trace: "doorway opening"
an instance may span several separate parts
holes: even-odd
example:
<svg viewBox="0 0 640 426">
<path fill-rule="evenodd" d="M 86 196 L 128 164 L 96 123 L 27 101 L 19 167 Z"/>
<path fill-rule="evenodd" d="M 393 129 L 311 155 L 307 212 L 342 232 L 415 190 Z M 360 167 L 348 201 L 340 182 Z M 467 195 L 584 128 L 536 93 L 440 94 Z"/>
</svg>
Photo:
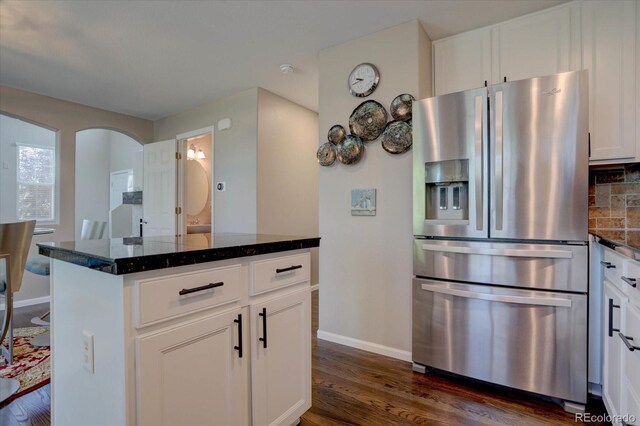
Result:
<svg viewBox="0 0 640 426">
<path fill-rule="evenodd" d="M 177 136 L 178 144 L 178 149 L 181 154 L 182 160 L 178 168 L 178 224 L 179 234 L 211 234 L 213 230 L 213 127 L 182 134 Z"/>
</svg>

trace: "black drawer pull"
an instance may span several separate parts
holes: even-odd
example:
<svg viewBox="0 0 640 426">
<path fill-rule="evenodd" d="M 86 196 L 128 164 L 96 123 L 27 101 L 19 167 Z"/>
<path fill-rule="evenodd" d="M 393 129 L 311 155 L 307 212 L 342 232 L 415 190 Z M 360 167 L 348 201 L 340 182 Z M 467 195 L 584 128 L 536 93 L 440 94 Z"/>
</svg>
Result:
<svg viewBox="0 0 640 426">
<path fill-rule="evenodd" d="M 238 351 L 238 354 L 239 358 L 243 358 L 243 346 L 242 325 L 242 314 L 238 314 L 237 320 L 236 318 L 233 322 L 238 324 L 238 345 L 233 347 L 235 348 L 234 349 Z"/>
<path fill-rule="evenodd" d="M 631 278 L 623 276 L 622 275 L 621 279 L 628 284 L 635 288 L 637 285 L 637 279 L 635 278 Z"/>
<path fill-rule="evenodd" d="M 621 330 L 613 328 L 613 309 L 616 308 L 620 308 L 620 306 L 613 303 L 613 299 L 609 298 L 609 308 L 608 315 L 609 319 L 608 330 L 609 337 L 613 337 L 613 332 L 618 332 Z"/>
<path fill-rule="evenodd" d="M 616 268 L 616 265 L 611 264 L 610 262 L 600 261 L 600 264 L 606 268 L 607 269 L 609 269 Z"/>
<path fill-rule="evenodd" d="M 267 349 L 267 315 L 266 308 L 263 308 L 261 313 L 257 314 L 262 317 L 263 317 L 263 336 L 258 339 L 263 342 L 263 348 Z"/>
<path fill-rule="evenodd" d="M 636 350 L 640 350 L 640 347 L 639 347 L 632 345 L 630 341 L 634 340 L 633 339 L 632 337 L 625 336 L 623 333 L 619 332 L 618 334 L 627 348 L 632 352 Z"/>
<path fill-rule="evenodd" d="M 302 265 L 293 265 L 295 266 L 285 267 L 287 268 L 276 269 L 276 273 L 281 273 L 290 271 L 303 268 L 302 267 Z"/>
<path fill-rule="evenodd" d="M 183 289 L 179 291 L 179 295 L 184 295 L 192 293 L 206 290 L 215 288 L 220 287 L 224 285 L 224 282 L 218 282 L 216 283 L 210 283 L 207 285 L 192 288 L 188 289 Z"/>
</svg>

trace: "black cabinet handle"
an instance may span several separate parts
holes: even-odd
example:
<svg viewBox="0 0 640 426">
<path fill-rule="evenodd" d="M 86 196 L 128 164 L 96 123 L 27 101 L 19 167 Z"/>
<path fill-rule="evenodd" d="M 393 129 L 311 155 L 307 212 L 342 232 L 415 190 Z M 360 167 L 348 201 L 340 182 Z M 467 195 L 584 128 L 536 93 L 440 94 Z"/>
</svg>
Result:
<svg viewBox="0 0 640 426">
<path fill-rule="evenodd" d="M 609 262 L 601 261 L 600 260 L 600 264 L 606 268 L 606 269 L 610 269 L 615 268 L 617 267 Z"/>
<path fill-rule="evenodd" d="M 295 266 L 285 267 L 287 268 L 276 269 L 276 273 L 281 273 L 290 271 L 303 268 L 302 267 L 302 265 L 293 265 Z"/>
<path fill-rule="evenodd" d="M 263 317 L 263 337 L 259 338 L 260 339 L 258 340 L 263 342 L 263 348 L 267 349 L 267 315 L 266 308 L 263 308 L 261 313 L 257 314 L 262 317 Z"/>
<path fill-rule="evenodd" d="M 618 332 L 621 330 L 617 329 L 613 329 L 613 309 L 616 308 L 620 308 L 620 306 L 618 305 L 614 305 L 613 300 L 614 299 L 609 298 L 609 308 L 608 315 L 609 319 L 608 330 L 609 337 L 613 337 L 613 332 Z"/>
<path fill-rule="evenodd" d="M 637 285 L 637 279 L 635 278 L 631 278 L 623 276 L 622 275 L 621 279 L 628 284 L 635 288 Z"/>
<path fill-rule="evenodd" d="M 239 358 L 243 358 L 243 347 L 242 326 L 242 314 L 238 314 L 237 320 L 236 318 L 233 322 L 238 324 L 238 345 L 233 347 L 235 348 L 234 349 L 238 351 L 238 354 Z"/>
<path fill-rule="evenodd" d="M 630 341 L 634 340 L 633 339 L 632 337 L 625 336 L 623 333 L 619 332 L 618 334 L 627 348 L 632 352 L 636 350 L 640 350 L 640 347 L 639 347 L 632 345 Z"/>
<path fill-rule="evenodd" d="M 184 295 L 192 293 L 206 290 L 215 288 L 220 287 L 224 285 L 224 282 L 218 282 L 216 283 L 210 283 L 207 285 L 192 288 L 188 289 L 183 289 L 179 291 L 179 295 Z"/>
</svg>

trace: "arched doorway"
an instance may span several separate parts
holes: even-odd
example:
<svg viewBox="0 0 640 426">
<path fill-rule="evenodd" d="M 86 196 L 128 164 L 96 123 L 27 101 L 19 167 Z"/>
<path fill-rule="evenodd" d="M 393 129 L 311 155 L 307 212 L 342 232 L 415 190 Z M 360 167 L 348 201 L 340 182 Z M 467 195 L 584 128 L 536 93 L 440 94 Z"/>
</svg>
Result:
<svg viewBox="0 0 640 426">
<path fill-rule="evenodd" d="M 80 130 L 76 134 L 75 183 L 75 236 L 79 237 L 83 219 L 87 219 L 108 222 L 106 238 L 137 236 L 139 220 L 142 216 L 143 160 L 143 145 L 124 133 L 116 130 L 100 128 Z"/>
</svg>

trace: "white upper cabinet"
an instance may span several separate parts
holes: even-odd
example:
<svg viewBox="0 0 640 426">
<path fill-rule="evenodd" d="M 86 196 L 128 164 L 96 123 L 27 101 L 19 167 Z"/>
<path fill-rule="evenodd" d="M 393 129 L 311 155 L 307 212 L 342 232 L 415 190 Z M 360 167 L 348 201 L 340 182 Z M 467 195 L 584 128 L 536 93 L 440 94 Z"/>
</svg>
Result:
<svg viewBox="0 0 640 426">
<path fill-rule="evenodd" d="M 433 42 L 434 93 L 440 95 L 475 88 L 482 87 L 486 81 L 490 84 L 523 79 L 581 69 L 580 5 L 576 3 L 566 5 L 531 14 L 489 27 L 467 32 Z"/>
<path fill-rule="evenodd" d="M 472 31 L 437 41 L 433 43 L 435 85 L 434 90 L 436 96 L 480 87 L 491 81 L 491 31 L 488 27 L 480 30 Z"/>
<path fill-rule="evenodd" d="M 636 123 L 637 119 L 636 100 L 636 78 L 637 74 L 636 49 L 637 4 L 635 0 L 625 1 L 587 1 L 583 3 L 582 15 L 583 21 L 583 68 L 589 70 L 590 76 L 590 113 L 591 151 L 590 160 L 633 160 L 636 155 Z"/>
<path fill-rule="evenodd" d="M 576 3 L 555 8 L 532 14 L 497 25 L 493 29 L 494 33 L 493 42 L 493 83 L 517 80 L 543 76 L 580 69 L 580 51 L 579 32 L 580 28 L 579 7 Z"/>
</svg>

